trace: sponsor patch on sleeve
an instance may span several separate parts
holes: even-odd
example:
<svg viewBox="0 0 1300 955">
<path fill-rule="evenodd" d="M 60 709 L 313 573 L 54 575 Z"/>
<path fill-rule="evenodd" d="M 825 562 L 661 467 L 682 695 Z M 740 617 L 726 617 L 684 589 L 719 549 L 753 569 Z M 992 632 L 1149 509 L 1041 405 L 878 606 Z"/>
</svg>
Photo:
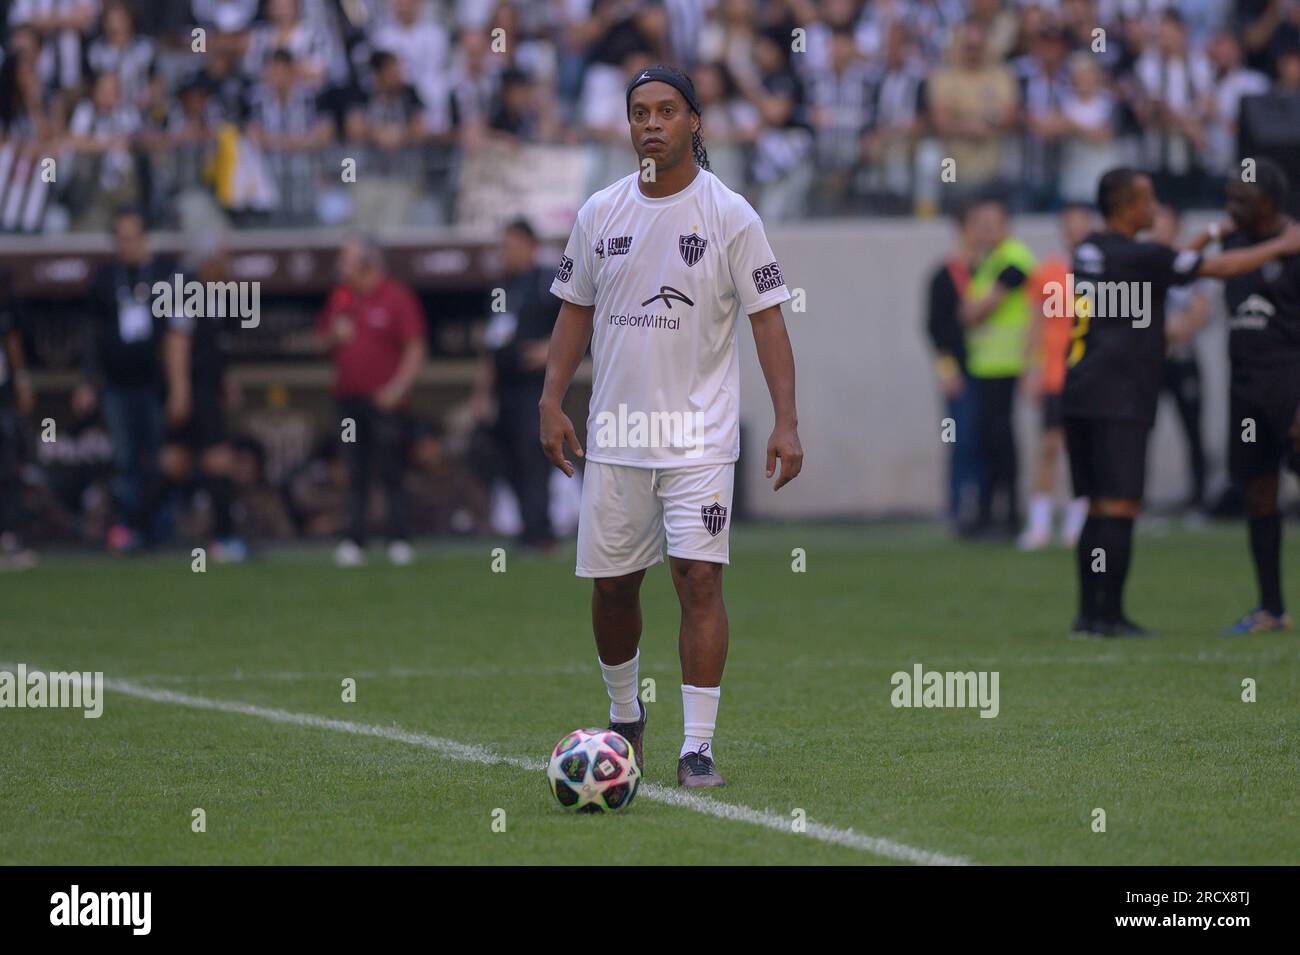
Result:
<svg viewBox="0 0 1300 955">
<path fill-rule="evenodd" d="M 561 258 L 561 262 L 556 274 L 556 279 L 562 283 L 568 283 L 572 277 L 574 262 L 572 258 L 562 254 Z"/>
<path fill-rule="evenodd" d="M 753 271 L 752 276 L 758 294 L 762 294 L 782 286 L 784 282 L 782 274 L 778 265 L 775 261 Z"/>
</svg>

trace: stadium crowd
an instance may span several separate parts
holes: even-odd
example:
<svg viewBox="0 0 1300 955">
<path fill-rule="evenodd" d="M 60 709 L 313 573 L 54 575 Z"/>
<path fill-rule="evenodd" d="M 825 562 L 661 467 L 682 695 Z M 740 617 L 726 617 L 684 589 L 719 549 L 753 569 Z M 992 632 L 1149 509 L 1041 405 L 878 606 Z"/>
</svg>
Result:
<svg viewBox="0 0 1300 955">
<path fill-rule="evenodd" d="M 1209 203 L 1234 158 L 1240 99 L 1265 92 L 1300 97 L 1300 3 L 1291 0 L 606 0 L 12 0 L 0 27 L 0 232 L 101 229 L 124 200 L 144 205 L 152 226 L 202 227 L 213 224 L 438 224 L 454 221 L 458 178 L 496 142 L 626 150 L 622 89 L 627 75 L 655 61 L 676 62 L 692 70 L 704 109 L 704 132 L 717 174 L 747 194 L 767 220 L 838 211 L 923 212 L 999 182 L 1015 183 L 1014 208 L 1047 210 L 1092 197 L 1101 170 L 1126 161 L 1156 171 L 1161 195 L 1180 204 Z M 348 157 L 367 172 L 351 189 L 340 189 L 340 163 Z M 932 172 L 944 157 L 956 160 L 956 188 L 943 188 Z M 47 158 L 70 173 L 50 176 Z"/>
</svg>

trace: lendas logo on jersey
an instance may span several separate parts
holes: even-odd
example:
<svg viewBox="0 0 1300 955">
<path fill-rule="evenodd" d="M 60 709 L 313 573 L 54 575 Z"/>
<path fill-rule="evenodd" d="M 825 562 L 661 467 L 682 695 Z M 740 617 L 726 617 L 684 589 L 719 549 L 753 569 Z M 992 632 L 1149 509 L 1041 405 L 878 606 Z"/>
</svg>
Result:
<svg viewBox="0 0 1300 955">
<path fill-rule="evenodd" d="M 703 455 L 704 413 L 700 411 L 647 411 L 630 409 L 626 403 L 620 403 L 615 411 L 602 411 L 594 417 L 594 446 L 605 449 L 662 448 L 682 450 L 686 458 L 695 458 Z"/>
</svg>

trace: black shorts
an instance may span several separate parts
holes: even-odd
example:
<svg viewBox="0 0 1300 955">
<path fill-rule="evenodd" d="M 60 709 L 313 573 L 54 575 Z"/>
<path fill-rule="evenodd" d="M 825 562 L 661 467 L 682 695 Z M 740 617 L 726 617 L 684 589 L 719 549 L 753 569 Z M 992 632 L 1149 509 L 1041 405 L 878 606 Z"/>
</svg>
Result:
<svg viewBox="0 0 1300 955">
<path fill-rule="evenodd" d="M 1234 369 L 1230 391 L 1229 448 L 1229 467 L 1232 477 L 1239 482 L 1267 475 L 1276 475 L 1283 463 L 1300 475 L 1300 454 L 1296 448 L 1296 439 L 1289 434 L 1300 408 L 1300 368 L 1289 370 L 1239 372 Z"/>
<path fill-rule="evenodd" d="M 1124 419 L 1065 417 L 1064 428 L 1075 497 L 1128 499 L 1141 500 L 1144 492 L 1147 442 L 1151 426 L 1144 422 Z"/>
<path fill-rule="evenodd" d="M 1064 423 L 1063 395 L 1060 391 L 1044 393 L 1041 398 L 1041 431 L 1048 431 L 1062 428 Z"/>
<path fill-rule="evenodd" d="M 181 445 L 200 452 L 226 441 L 225 416 L 220 395 L 197 390 L 193 393 L 190 419 L 179 427 L 170 429 L 167 435 L 167 443 Z"/>
</svg>

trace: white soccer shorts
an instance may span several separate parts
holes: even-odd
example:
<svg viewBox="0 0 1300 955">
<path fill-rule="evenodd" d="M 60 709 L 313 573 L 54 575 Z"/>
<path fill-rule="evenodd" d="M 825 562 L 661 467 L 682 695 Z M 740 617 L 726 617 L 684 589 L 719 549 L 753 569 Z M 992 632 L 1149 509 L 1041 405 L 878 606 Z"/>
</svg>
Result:
<svg viewBox="0 0 1300 955">
<path fill-rule="evenodd" d="M 729 537 L 735 462 L 661 469 L 624 466 L 589 461 L 585 468 L 578 530 L 576 576 L 598 578 L 626 575 L 662 562 L 665 539 L 669 556 L 725 564 L 729 563 Z"/>
</svg>

